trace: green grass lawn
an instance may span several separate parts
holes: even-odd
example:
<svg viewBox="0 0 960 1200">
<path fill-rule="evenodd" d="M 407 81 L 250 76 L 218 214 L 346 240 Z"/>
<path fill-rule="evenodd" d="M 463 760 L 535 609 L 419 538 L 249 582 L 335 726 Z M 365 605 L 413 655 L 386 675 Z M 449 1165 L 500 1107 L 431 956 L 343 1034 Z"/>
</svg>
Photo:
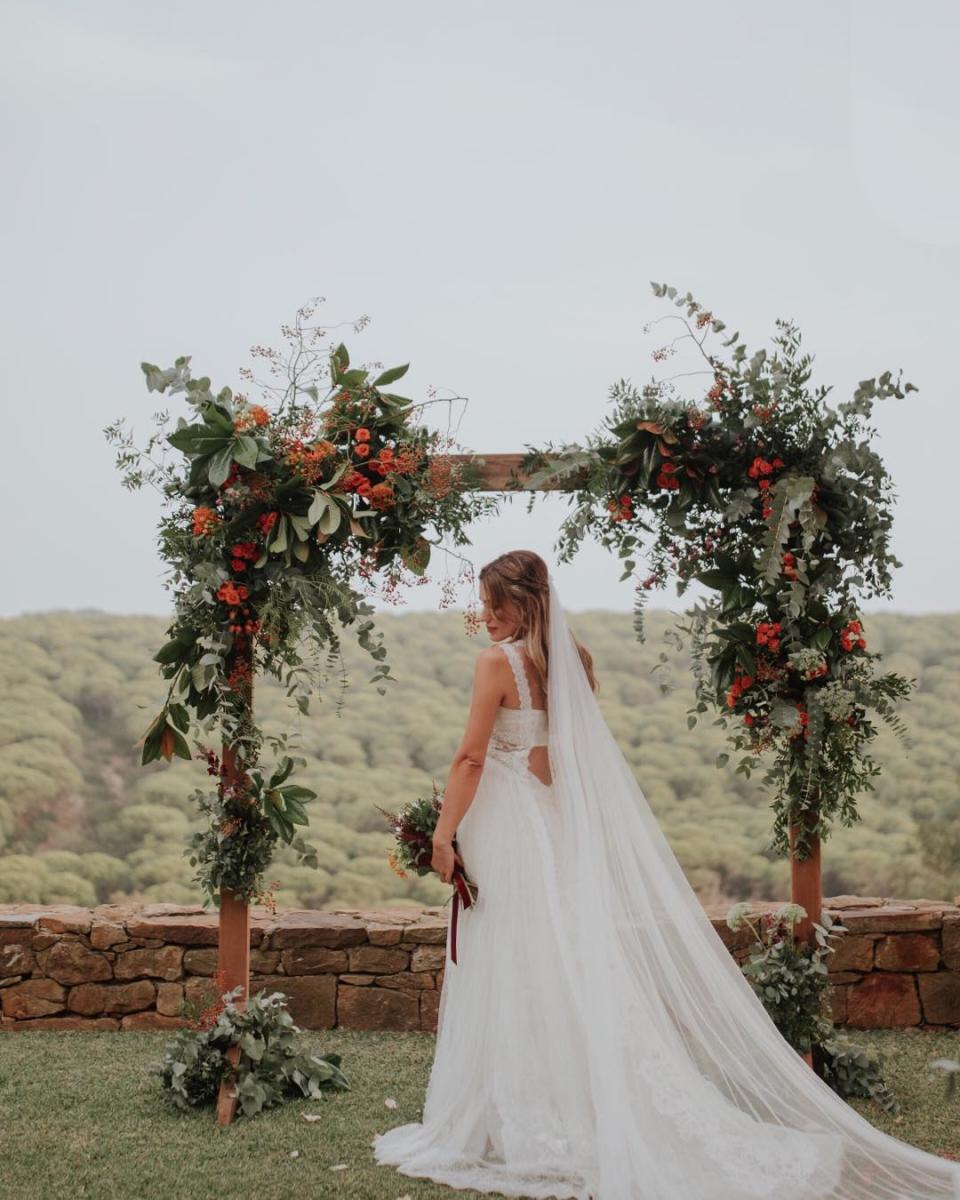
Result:
<svg viewBox="0 0 960 1200">
<path fill-rule="evenodd" d="M 451 1196 L 451 1189 L 409 1178 L 374 1163 L 369 1142 L 374 1133 L 419 1117 L 434 1044 L 432 1035 L 335 1032 L 302 1034 L 303 1045 L 314 1052 L 339 1051 L 352 1089 L 321 1102 L 299 1101 L 226 1128 L 217 1127 L 211 1110 L 181 1115 L 168 1106 L 148 1065 L 158 1060 L 168 1034 L 34 1032 L 0 1036 L 0 1195 L 3 1200 L 80 1200 L 180 1200 L 291 1200 L 292 1196 L 391 1200 Z M 892 1119 L 870 1104 L 857 1104 L 860 1111 L 882 1129 L 932 1152 L 960 1154 L 960 1100 L 945 1104 L 942 1076 L 929 1077 L 926 1064 L 933 1058 L 958 1055 L 960 1035 L 881 1032 L 857 1035 L 855 1040 L 884 1054 L 886 1074 L 905 1111 Z M 320 1112 L 322 1120 L 308 1124 L 302 1114 Z M 388 1096 L 398 1101 L 395 1110 L 384 1106 Z"/>
</svg>

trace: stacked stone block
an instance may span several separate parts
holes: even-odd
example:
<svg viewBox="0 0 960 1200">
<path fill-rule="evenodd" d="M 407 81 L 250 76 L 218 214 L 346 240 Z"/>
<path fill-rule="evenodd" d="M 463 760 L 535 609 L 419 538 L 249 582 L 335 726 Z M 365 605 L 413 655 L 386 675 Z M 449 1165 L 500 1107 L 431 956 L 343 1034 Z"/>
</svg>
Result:
<svg viewBox="0 0 960 1200">
<path fill-rule="evenodd" d="M 162 905 L 34 906 L 0 905 L 0 1032 L 29 1030 L 168 1029 L 189 1025 L 190 1015 L 216 999 L 218 912 L 196 906 Z M 283 991 L 295 1021 L 304 1029 L 436 1030 L 445 965 L 448 909 L 441 906 L 321 911 L 253 908 L 251 915 L 251 990 Z M 960 907 L 940 901 L 837 897 L 826 901 L 826 908 L 848 928 L 830 959 L 830 1003 L 836 1024 L 855 1028 L 960 1028 Z M 724 922 L 725 907 L 707 913 L 733 956 L 742 963 L 750 948 L 750 930 L 730 931 Z M 777 905 L 758 901 L 752 906 L 758 914 Z"/>
</svg>

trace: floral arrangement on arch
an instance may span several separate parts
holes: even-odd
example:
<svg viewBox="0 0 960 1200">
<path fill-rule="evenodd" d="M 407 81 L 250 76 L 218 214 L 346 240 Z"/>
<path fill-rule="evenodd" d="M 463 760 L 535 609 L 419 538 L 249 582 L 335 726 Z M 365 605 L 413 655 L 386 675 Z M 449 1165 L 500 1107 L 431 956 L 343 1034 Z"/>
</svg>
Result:
<svg viewBox="0 0 960 1200">
<path fill-rule="evenodd" d="M 766 760 L 764 782 L 774 788 L 772 849 L 785 854 L 795 825 L 797 858 L 808 856 L 811 836 L 826 837 L 834 819 L 847 826 L 859 819 L 855 798 L 880 771 L 869 750 L 881 720 L 907 741 L 896 707 L 917 681 L 876 670 L 882 656 L 868 648 L 858 598 L 890 595 L 891 569 L 901 565 L 891 550 L 893 484 L 871 443 L 873 402 L 917 390 L 889 372 L 861 381 L 852 398 L 834 407 L 827 403 L 828 387 L 811 385 L 812 357 L 801 351 L 801 335 L 795 323 L 778 319 L 772 350 L 750 352 L 735 332 L 715 351 L 705 344 L 726 325 L 689 294 L 655 282 L 653 291 L 685 312 L 664 317 L 681 325 L 677 337 L 653 351 L 654 361 L 663 363 L 688 345 L 701 366 L 639 387 L 621 378 L 610 390 L 613 409 L 585 443 L 529 448 L 517 487 L 562 483 L 571 491 L 572 512 L 563 521 L 558 546 L 560 561 L 569 561 L 587 536 L 616 551 L 623 561 L 623 578 L 636 580 L 635 629 L 643 641 L 645 605 L 651 591 L 674 579 L 680 595 L 696 580 L 710 591 L 667 636 L 682 650 L 681 633 L 689 634 L 697 701 L 687 714 L 690 729 L 712 707 L 740 758 L 736 770 L 747 777 Z M 691 397 L 677 383 L 700 375 L 706 382 Z"/>
<path fill-rule="evenodd" d="M 470 566 L 452 547 L 468 544 L 467 525 L 496 506 L 496 499 L 474 493 L 474 468 L 454 458 L 455 438 L 423 423 L 424 410 L 439 398 L 417 403 L 390 390 L 408 365 L 377 371 L 352 365 L 344 343 L 329 347 L 329 328 L 310 324 L 316 306 L 307 304 L 284 330 L 286 352 L 255 346 L 254 357 L 266 362 L 270 379 L 259 384 L 264 403 L 225 387 L 214 394 L 209 377 L 193 378 L 187 355 L 167 369 L 141 364 L 150 393 L 182 394 L 190 412 L 170 430 L 167 410 L 153 416 L 158 428 L 143 449 L 137 448 L 123 418 L 104 430 L 128 490 L 151 484 L 161 492 L 168 508 L 159 525 L 159 551 L 170 569 L 176 613 L 165 644 L 154 657 L 169 685 L 167 698 L 142 738 L 142 764 L 161 759 L 204 757 L 217 783 L 214 793 L 199 789 L 192 796 L 209 819 L 208 831 L 194 835 L 187 850 L 201 886 L 215 903 L 223 886 L 246 899 L 272 902 L 262 880 L 278 838 L 292 846 L 304 864 L 317 866 L 316 851 L 298 835 L 314 792 L 290 781 L 293 767 L 306 761 L 290 754 L 287 733 L 267 739 L 254 718 L 251 688 L 257 672 L 274 674 L 303 715 L 333 669 L 345 687 L 340 629 L 349 627 L 373 662 L 371 680 L 382 694 L 391 676 L 381 635 L 374 630 L 372 595 L 395 601 L 399 588 L 424 582 L 434 547 L 441 547 L 460 563 L 456 574 L 444 580 L 442 605 L 451 603 Z M 207 738 L 221 738 L 234 760 L 229 766 L 204 744 Z M 265 742 L 274 750 L 274 768 L 259 766 Z M 259 383 L 249 368 L 241 373 L 247 384 Z"/>
</svg>

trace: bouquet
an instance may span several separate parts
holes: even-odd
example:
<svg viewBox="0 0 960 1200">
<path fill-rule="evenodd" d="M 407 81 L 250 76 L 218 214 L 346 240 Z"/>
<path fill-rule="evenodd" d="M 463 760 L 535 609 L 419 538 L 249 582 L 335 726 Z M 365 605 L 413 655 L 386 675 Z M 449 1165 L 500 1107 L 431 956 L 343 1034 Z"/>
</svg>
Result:
<svg viewBox="0 0 960 1200">
<path fill-rule="evenodd" d="M 404 877 L 410 870 L 421 876 L 432 873 L 433 837 L 442 804 L 441 796 L 434 782 L 430 798 L 417 798 L 403 806 L 398 813 L 389 812 L 378 805 L 375 806 L 389 822 L 396 837 L 396 847 L 388 854 L 388 861 L 395 872 Z M 451 960 L 457 962 L 456 938 L 459 907 L 467 909 L 476 901 L 479 891 L 477 885 L 468 878 L 459 860 L 454 867 L 452 882 L 453 888 L 451 918 Z M 456 853 L 457 846 L 455 837 L 452 844 Z"/>
</svg>

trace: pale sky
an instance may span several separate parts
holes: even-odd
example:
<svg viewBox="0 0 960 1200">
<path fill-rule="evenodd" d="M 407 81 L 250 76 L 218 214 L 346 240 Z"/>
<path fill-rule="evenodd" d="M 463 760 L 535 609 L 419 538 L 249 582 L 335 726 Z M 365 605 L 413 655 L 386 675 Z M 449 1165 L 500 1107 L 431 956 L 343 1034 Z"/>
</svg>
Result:
<svg viewBox="0 0 960 1200">
<path fill-rule="evenodd" d="M 766 344 L 777 316 L 796 318 L 834 400 L 846 399 L 859 379 L 901 366 L 920 391 L 878 407 L 879 445 L 899 489 L 895 550 L 902 563 L 891 608 L 912 612 L 955 611 L 958 579 L 953 516 L 960 435 L 954 355 L 959 253 L 960 10 L 944 1 L 802 4 L 537 0 L 345 2 L 293 0 L 87 0 L 83 3 L 0 2 L 3 287 L 5 581 L 0 614 L 93 607 L 116 613 L 170 613 L 156 542 L 157 496 L 125 493 L 101 429 L 122 414 L 145 442 L 158 398 L 147 394 L 138 363 L 191 354 L 196 372 L 236 388 L 251 343 L 277 343 L 277 329 L 310 295 L 323 295 L 325 321 L 373 318 L 363 334 L 347 337 L 355 359 L 412 363 L 404 394 L 424 398 L 431 384 L 469 397 L 459 436 L 475 452 L 583 438 L 606 414 L 608 385 L 621 376 L 643 383 L 657 370 L 643 324 L 671 310 L 649 292 L 651 278 L 691 291 L 754 347 Z M 528 515 L 521 499 L 475 533 L 474 564 L 519 545 L 549 555 L 564 502 L 555 496 Z M 556 575 L 568 607 L 629 608 L 633 592 L 606 551 L 590 547 Z M 437 593 L 422 588 L 409 605 L 433 608 Z"/>
</svg>

